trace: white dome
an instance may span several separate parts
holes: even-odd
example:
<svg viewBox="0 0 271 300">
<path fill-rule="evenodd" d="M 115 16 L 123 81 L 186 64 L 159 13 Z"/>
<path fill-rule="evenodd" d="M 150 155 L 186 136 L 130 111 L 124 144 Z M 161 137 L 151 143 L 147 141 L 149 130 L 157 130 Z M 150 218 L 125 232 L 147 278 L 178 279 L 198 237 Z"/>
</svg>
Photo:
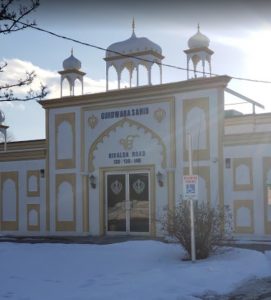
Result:
<svg viewBox="0 0 271 300">
<path fill-rule="evenodd" d="M 195 48 L 208 48 L 210 43 L 210 41 L 208 37 L 204 35 L 200 32 L 199 26 L 198 25 L 198 30 L 196 34 L 191 37 L 188 41 L 188 45 L 190 49 Z"/>
<path fill-rule="evenodd" d="M 64 70 L 75 69 L 79 70 L 81 67 L 81 63 L 78 59 L 73 56 L 73 52 L 72 50 L 71 54 L 72 55 L 63 61 L 63 66 Z"/>
<path fill-rule="evenodd" d="M 3 111 L 0 110 L 0 124 L 2 124 L 5 120 L 5 116 L 3 112 Z"/>
<path fill-rule="evenodd" d="M 130 38 L 126 40 L 119 42 L 111 44 L 107 49 L 106 54 L 107 59 L 108 57 L 119 56 L 119 54 L 113 52 L 116 52 L 129 55 L 130 54 L 140 52 L 151 50 L 161 55 L 162 55 L 162 51 L 161 47 L 148 39 L 144 37 L 140 37 L 140 38 L 136 37 L 135 33 L 133 32 Z"/>
</svg>

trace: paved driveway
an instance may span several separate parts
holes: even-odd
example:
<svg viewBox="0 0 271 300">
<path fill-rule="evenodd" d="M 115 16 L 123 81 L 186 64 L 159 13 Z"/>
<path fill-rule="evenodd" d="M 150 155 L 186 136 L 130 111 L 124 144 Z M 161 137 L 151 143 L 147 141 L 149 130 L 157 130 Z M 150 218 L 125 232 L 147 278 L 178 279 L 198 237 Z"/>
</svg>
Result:
<svg viewBox="0 0 271 300">
<path fill-rule="evenodd" d="M 206 300 L 267 300 L 271 300 L 271 277 L 265 277 L 267 278 L 257 279 L 253 279 L 248 281 L 229 294 L 226 295 L 210 294 L 203 295 L 202 297 L 199 297 L 199 299 Z"/>
</svg>

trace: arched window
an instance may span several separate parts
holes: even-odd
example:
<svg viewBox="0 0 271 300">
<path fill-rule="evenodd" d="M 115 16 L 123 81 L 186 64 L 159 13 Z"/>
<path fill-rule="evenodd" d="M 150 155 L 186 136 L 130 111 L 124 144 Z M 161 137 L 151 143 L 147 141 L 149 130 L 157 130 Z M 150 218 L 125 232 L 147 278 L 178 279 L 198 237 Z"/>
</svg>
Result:
<svg viewBox="0 0 271 300">
<path fill-rule="evenodd" d="M 72 127 L 70 123 L 66 121 L 64 121 L 58 126 L 57 139 L 57 159 L 72 159 L 73 157 L 73 134 Z"/>
<path fill-rule="evenodd" d="M 198 107 L 194 107 L 188 112 L 186 120 L 186 133 L 191 133 L 192 147 L 193 150 L 197 150 L 206 149 L 207 147 L 206 129 L 207 129 L 206 123 L 206 119 L 204 111 L 200 108 Z"/>
<path fill-rule="evenodd" d="M 73 221 L 74 215 L 74 211 L 73 206 L 74 196 L 72 187 L 70 183 L 65 181 L 58 186 L 57 201 L 57 220 L 60 221 Z"/>
<path fill-rule="evenodd" d="M 249 167 L 246 165 L 242 164 L 237 167 L 235 173 L 236 171 L 235 179 L 236 177 L 236 185 L 246 185 L 250 184 L 250 174 Z"/>
<path fill-rule="evenodd" d="M 237 227 L 250 227 L 251 225 L 251 215 L 250 211 L 248 207 L 241 207 L 237 210 L 236 215 L 236 223 Z"/>
<path fill-rule="evenodd" d="M 17 217 L 17 204 L 16 197 L 17 199 L 16 190 L 16 186 L 14 181 L 10 179 L 7 179 L 3 184 L 3 193 L 2 197 L 3 205 L 2 207 L 3 211 L 2 213 L 3 217 L 3 221 L 16 221 Z"/>
<path fill-rule="evenodd" d="M 29 225 L 32 226 L 38 226 L 39 224 L 38 216 L 38 212 L 34 209 L 31 209 L 29 212 L 29 217 L 28 215 L 29 221 Z"/>
<path fill-rule="evenodd" d="M 37 176 L 33 175 L 29 177 L 28 184 L 28 191 L 30 192 L 34 192 L 38 191 L 38 181 Z"/>
<path fill-rule="evenodd" d="M 62 95 L 63 97 L 68 96 L 70 96 L 70 84 L 67 78 L 64 78 L 62 82 Z"/>
</svg>

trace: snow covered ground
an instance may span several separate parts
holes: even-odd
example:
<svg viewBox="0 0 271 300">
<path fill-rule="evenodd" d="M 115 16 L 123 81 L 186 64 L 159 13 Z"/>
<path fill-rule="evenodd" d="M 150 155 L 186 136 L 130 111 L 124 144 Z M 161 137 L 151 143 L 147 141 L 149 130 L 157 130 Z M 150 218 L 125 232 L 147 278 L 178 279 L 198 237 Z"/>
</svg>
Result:
<svg viewBox="0 0 271 300">
<path fill-rule="evenodd" d="M 251 250 L 232 248 L 228 252 L 221 253 L 204 260 L 193 263 L 181 260 L 184 253 L 180 246 L 173 244 L 167 244 L 156 241 L 131 241 L 127 242 L 107 245 L 49 244 L 32 244 L 0 243 L 0 299 L 42 300 L 85 299 L 91 300 L 102 299 L 120 300 L 137 299 L 143 300 L 160 299 L 195 299 L 194 295 L 198 295 L 210 290 L 220 293 L 228 293 L 243 281 L 255 277 L 271 276 L 271 252 L 264 254 Z"/>
</svg>

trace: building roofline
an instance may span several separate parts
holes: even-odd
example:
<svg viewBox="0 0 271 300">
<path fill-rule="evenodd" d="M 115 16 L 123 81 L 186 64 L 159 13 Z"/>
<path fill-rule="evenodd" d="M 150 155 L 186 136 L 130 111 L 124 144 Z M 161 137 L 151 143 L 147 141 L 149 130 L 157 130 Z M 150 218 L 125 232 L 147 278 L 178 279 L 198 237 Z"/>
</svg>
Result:
<svg viewBox="0 0 271 300">
<path fill-rule="evenodd" d="M 59 98 L 43 100 L 38 101 L 41 106 L 46 109 L 49 108 L 54 108 L 72 106 L 95 104 L 99 104 L 114 100 L 119 101 L 126 101 L 133 98 L 144 99 L 146 95 L 151 96 L 155 96 L 167 95 L 170 93 L 178 93 L 199 90 L 221 87 L 225 88 L 232 77 L 225 75 L 221 76 L 211 77 L 197 78 L 178 82 L 170 83 L 148 86 L 142 86 L 124 89 L 112 90 L 107 91 L 93 94 L 87 94 L 76 96 L 70 96 Z"/>
</svg>

